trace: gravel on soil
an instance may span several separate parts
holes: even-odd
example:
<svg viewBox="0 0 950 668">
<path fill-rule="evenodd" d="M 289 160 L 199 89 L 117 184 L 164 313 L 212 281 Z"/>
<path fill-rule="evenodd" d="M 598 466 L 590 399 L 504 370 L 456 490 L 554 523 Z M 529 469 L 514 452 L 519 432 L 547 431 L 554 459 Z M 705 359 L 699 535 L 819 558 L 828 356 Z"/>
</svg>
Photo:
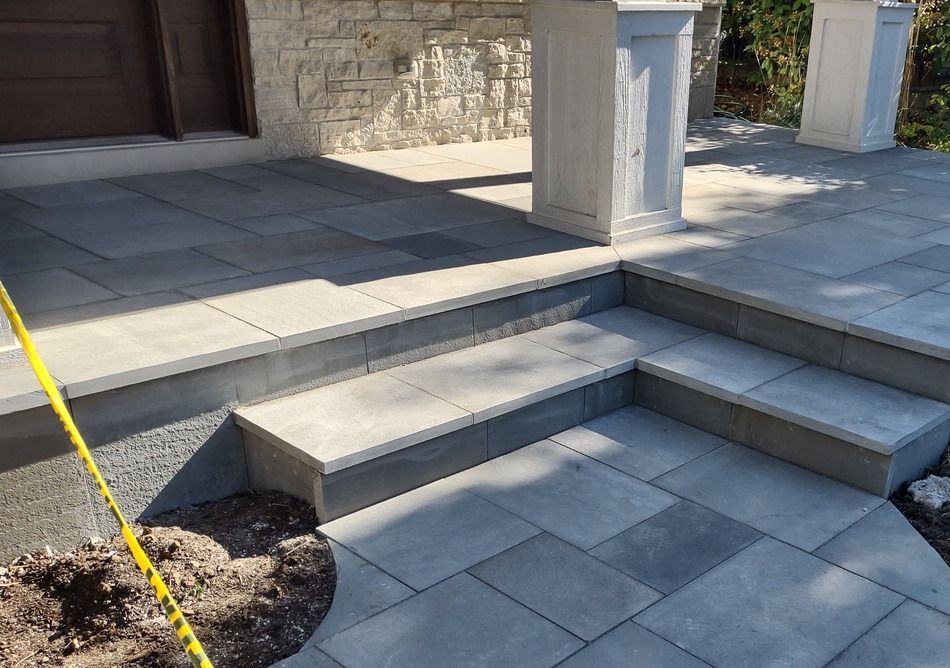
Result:
<svg viewBox="0 0 950 668">
<path fill-rule="evenodd" d="M 939 510 L 934 509 L 929 506 L 914 500 L 905 485 L 900 492 L 895 493 L 891 500 L 917 530 L 945 560 L 950 566 L 950 506 L 945 506 Z M 938 465 L 924 474 L 921 478 L 925 478 L 929 475 L 950 476 L 950 449 L 943 456 Z"/>
</svg>

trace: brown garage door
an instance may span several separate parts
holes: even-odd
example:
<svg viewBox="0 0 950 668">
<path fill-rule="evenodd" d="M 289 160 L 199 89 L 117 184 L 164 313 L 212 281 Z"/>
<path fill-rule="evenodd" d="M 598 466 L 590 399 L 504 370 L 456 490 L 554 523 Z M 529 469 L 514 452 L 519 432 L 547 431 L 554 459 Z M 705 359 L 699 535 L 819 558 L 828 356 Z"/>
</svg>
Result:
<svg viewBox="0 0 950 668">
<path fill-rule="evenodd" d="M 0 0 L 0 143 L 158 133 L 181 140 L 188 132 L 227 130 L 250 133 L 254 123 L 246 97 L 251 93 L 242 72 L 248 71 L 240 26 L 245 19 L 236 0 Z"/>
</svg>

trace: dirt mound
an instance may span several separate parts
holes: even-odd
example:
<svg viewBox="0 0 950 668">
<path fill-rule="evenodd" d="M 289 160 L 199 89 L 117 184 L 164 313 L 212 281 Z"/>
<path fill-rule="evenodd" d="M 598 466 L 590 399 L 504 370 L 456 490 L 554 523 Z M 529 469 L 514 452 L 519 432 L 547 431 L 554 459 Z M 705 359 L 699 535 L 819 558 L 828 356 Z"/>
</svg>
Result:
<svg viewBox="0 0 950 668">
<path fill-rule="evenodd" d="M 335 586 L 335 568 L 327 541 L 314 533 L 317 524 L 312 506 L 278 493 L 239 496 L 158 516 L 134 527 L 142 545 L 178 601 L 212 661 L 218 666 L 265 667 L 299 650 L 330 607 Z M 138 570 L 120 535 L 109 541 L 93 541 L 66 555 L 46 552 L 23 556 L 6 568 L 0 568 L 0 666 L 51 665 L 77 667 L 136 666 L 154 668 L 190 665 L 143 576 Z"/>
</svg>

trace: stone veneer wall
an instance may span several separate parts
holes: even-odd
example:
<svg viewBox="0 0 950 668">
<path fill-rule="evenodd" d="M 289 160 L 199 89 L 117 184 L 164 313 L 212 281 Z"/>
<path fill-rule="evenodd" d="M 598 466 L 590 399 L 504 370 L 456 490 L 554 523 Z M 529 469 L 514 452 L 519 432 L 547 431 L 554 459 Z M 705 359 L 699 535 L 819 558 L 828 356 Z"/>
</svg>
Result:
<svg viewBox="0 0 950 668">
<path fill-rule="evenodd" d="M 531 121 L 531 52 L 529 6 L 520 0 L 246 0 L 259 124 L 271 158 L 529 136 Z M 721 6 L 725 0 L 706 0 L 707 8 L 697 17 L 690 118 L 712 115 Z M 417 78 L 402 79 L 395 77 L 395 60 L 414 62 Z"/>
</svg>

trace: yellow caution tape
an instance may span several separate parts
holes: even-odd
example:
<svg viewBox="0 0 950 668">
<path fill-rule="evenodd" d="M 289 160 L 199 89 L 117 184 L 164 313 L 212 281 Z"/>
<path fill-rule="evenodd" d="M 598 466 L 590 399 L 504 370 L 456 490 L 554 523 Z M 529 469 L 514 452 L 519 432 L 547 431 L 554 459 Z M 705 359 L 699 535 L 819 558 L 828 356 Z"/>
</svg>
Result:
<svg viewBox="0 0 950 668">
<path fill-rule="evenodd" d="M 98 488 L 108 507 L 120 526 L 122 534 L 139 568 L 147 578 L 170 623 L 174 626 L 177 635 L 194 668 L 214 668 L 175 600 L 139 543 L 110 492 L 66 406 L 61 394 L 37 351 L 27 330 L 2 282 L 0 282 L 0 304 L 10 323 L 52 407 Z"/>
</svg>

